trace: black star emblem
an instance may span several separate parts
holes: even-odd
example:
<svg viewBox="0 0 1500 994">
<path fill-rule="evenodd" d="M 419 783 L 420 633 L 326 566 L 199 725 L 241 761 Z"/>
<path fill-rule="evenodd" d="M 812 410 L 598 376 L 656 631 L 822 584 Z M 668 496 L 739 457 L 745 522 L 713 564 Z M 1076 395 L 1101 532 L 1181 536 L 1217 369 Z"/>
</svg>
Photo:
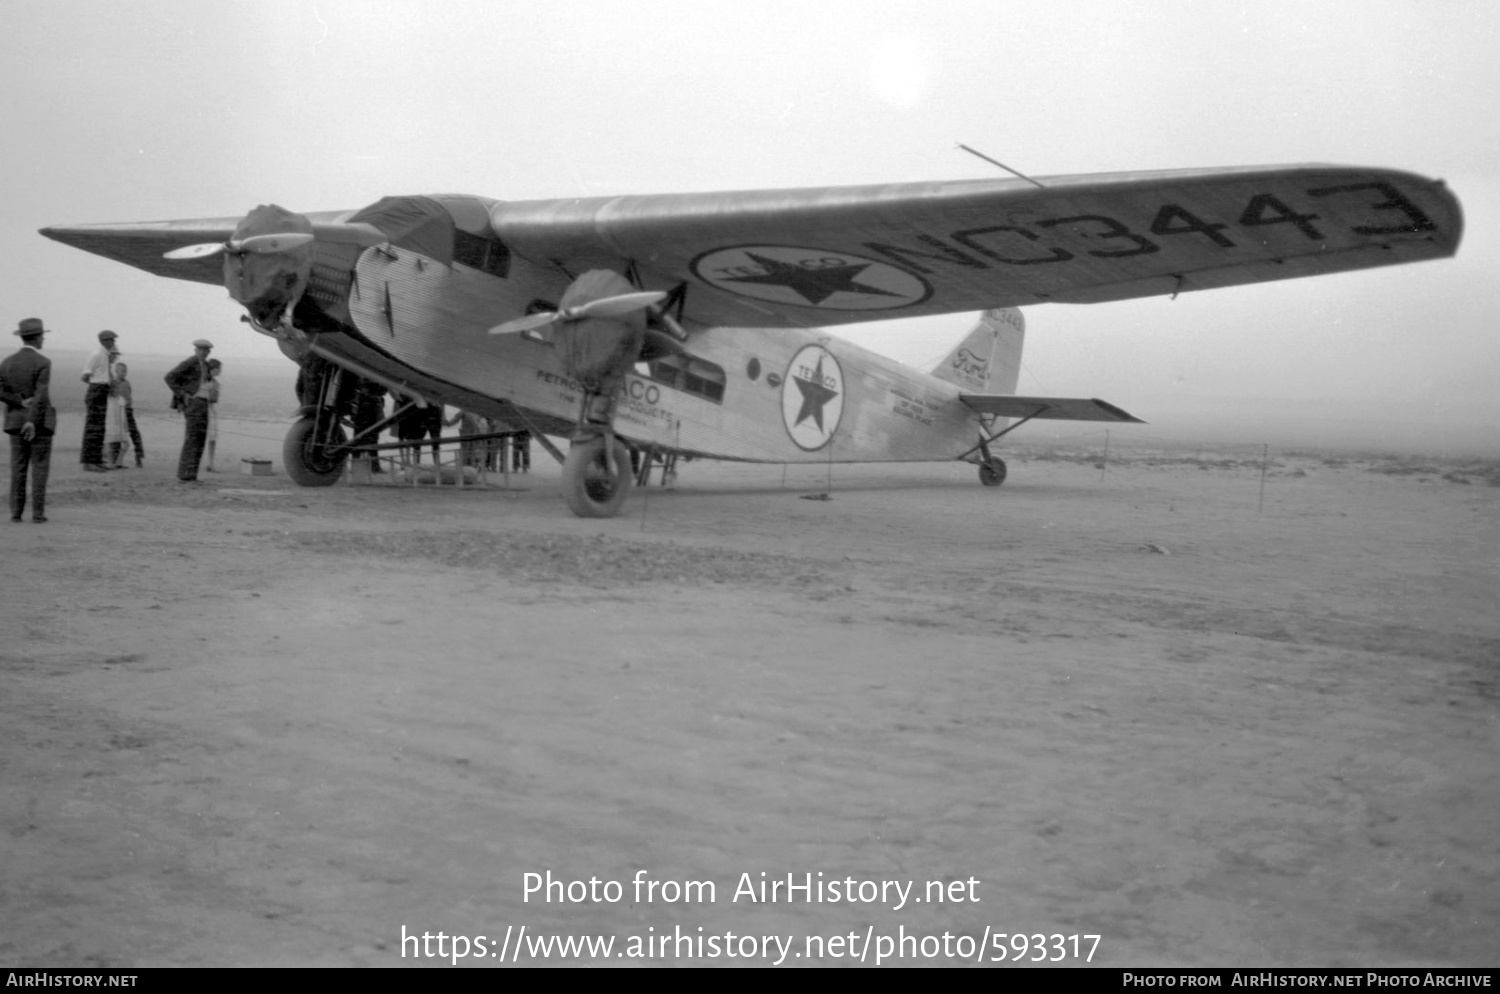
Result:
<svg viewBox="0 0 1500 994">
<path fill-rule="evenodd" d="M 757 276 L 725 277 L 731 281 L 788 287 L 813 305 L 820 304 L 834 293 L 841 292 L 890 296 L 902 295 L 854 282 L 854 278 L 872 263 L 854 263 L 818 268 L 807 268 L 745 251 L 745 255 L 766 270 Z"/>
<path fill-rule="evenodd" d="M 825 406 L 839 394 L 823 384 L 822 359 L 820 355 L 811 380 L 800 377 L 793 377 L 794 381 L 802 395 L 802 404 L 793 427 L 812 417 L 821 432 L 826 431 L 823 420 L 823 411 Z"/>
</svg>

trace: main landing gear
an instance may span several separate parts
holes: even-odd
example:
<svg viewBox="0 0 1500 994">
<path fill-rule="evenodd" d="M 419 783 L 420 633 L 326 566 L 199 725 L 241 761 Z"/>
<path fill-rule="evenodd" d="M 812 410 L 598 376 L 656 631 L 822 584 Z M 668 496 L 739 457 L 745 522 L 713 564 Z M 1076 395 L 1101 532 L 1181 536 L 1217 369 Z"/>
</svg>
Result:
<svg viewBox="0 0 1500 994">
<path fill-rule="evenodd" d="M 613 517 L 620 512 L 635 482 L 628 447 L 616 438 L 613 426 L 626 375 L 643 352 L 646 318 L 641 312 L 666 294 L 638 291 L 622 275 L 608 270 L 591 270 L 578 277 L 564 290 L 559 311 L 549 316 L 539 314 L 508 325 L 528 325 L 537 320 L 553 325 L 552 340 L 565 374 L 583 388 L 570 451 L 563 462 L 562 489 L 566 504 L 580 517 Z"/>
<path fill-rule="evenodd" d="M 612 517 L 619 513 L 634 483 L 628 449 L 610 433 L 602 433 L 575 440 L 563 464 L 561 481 L 564 498 L 571 512 L 582 517 Z"/>
<path fill-rule="evenodd" d="M 307 487 L 332 486 L 341 476 L 348 453 L 344 431 L 336 419 L 327 410 L 320 410 L 316 415 L 303 418 L 293 424 L 285 439 L 283 447 L 283 461 L 288 475 L 295 484 Z"/>
<path fill-rule="evenodd" d="M 670 295 L 663 291 L 641 291 L 618 272 L 602 269 L 585 271 L 566 287 L 556 311 L 540 311 L 509 321 L 491 330 L 496 333 L 535 331 L 551 325 L 551 341 L 566 376 L 581 386 L 583 394 L 570 452 L 564 460 L 562 484 L 565 501 L 577 516 L 606 517 L 618 514 L 635 480 L 627 447 L 616 439 L 613 428 L 617 404 L 628 371 L 645 354 L 647 321 L 665 328 L 666 349 L 678 351 L 687 334 L 663 313 L 642 313 Z"/>
<path fill-rule="evenodd" d="M 312 487 L 331 486 L 340 479 L 348 455 L 347 438 L 343 425 L 344 414 L 350 404 L 343 388 L 345 373 L 334 364 L 319 360 L 305 362 L 298 380 L 298 394 L 303 406 L 299 409 L 300 418 L 291 427 L 283 444 L 283 461 L 289 478 L 299 486 Z"/>
</svg>

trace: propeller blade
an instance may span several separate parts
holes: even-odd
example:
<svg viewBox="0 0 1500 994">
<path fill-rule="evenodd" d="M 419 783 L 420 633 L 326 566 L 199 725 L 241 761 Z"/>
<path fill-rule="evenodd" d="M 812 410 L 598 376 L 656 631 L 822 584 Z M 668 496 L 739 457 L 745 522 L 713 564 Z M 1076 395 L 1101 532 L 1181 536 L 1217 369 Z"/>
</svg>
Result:
<svg viewBox="0 0 1500 994">
<path fill-rule="evenodd" d="M 184 260 L 201 258 L 213 255 L 225 250 L 226 246 L 224 243 L 200 243 L 172 250 L 164 253 L 163 258 L 171 260 Z"/>
<path fill-rule="evenodd" d="M 539 328 L 554 323 L 561 315 L 551 312 L 539 312 L 523 316 L 489 328 L 489 334 L 493 335 L 518 333 Z"/>
<path fill-rule="evenodd" d="M 164 258 L 172 260 L 185 260 L 203 258 L 222 252 L 266 254 L 289 250 L 311 243 L 316 237 L 311 233 L 273 233 L 250 236 L 239 241 L 232 240 L 222 243 L 200 243 L 172 250 L 163 254 Z"/>
<path fill-rule="evenodd" d="M 669 296 L 665 291 L 642 291 L 601 298 L 568 308 L 560 315 L 566 320 L 576 320 L 593 317 L 618 317 L 650 306 Z"/>
<path fill-rule="evenodd" d="M 312 233 L 273 233 L 269 234 L 255 235 L 236 241 L 232 240 L 227 244 L 230 251 L 264 254 L 286 251 L 306 245 L 314 241 L 315 237 Z"/>
<path fill-rule="evenodd" d="M 541 312 L 517 318 L 491 328 L 489 334 L 507 334 L 527 331 L 560 321 L 569 322 L 593 318 L 605 318 L 618 317 L 652 306 L 669 296 L 665 291 L 639 291 L 603 297 L 565 308 L 558 313 Z"/>
<path fill-rule="evenodd" d="M 375 226 L 364 222 L 313 222 L 314 233 L 318 239 L 338 244 L 352 244 L 367 247 L 383 244 L 389 241 L 388 236 Z"/>
</svg>

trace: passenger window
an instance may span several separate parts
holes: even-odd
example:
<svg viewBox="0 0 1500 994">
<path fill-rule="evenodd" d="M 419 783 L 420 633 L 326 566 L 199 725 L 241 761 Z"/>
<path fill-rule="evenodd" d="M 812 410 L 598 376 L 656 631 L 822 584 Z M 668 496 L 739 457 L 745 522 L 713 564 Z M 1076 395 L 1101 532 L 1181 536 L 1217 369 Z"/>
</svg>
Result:
<svg viewBox="0 0 1500 994">
<path fill-rule="evenodd" d="M 716 403 L 722 403 L 727 378 L 722 367 L 697 357 L 683 354 L 664 357 L 649 364 L 649 378 L 663 384 L 699 396 Z"/>
</svg>

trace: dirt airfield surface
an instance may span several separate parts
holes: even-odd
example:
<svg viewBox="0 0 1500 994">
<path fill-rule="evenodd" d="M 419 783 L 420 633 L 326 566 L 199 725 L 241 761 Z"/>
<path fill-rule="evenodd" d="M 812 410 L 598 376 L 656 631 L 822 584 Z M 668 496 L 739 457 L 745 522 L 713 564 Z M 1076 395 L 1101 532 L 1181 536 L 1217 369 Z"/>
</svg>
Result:
<svg viewBox="0 0 1500 994">
<path fill-rule="evenodd" d="M 277 475 L 206 474 L 196 488 L 173 479 L 180 427 L 153 430 L 147 467 L 91 476 L 77 467 L 78 417 L 65 415 L 55 453 L 48 524 L 4 524 L 0 768 L 0 960 L 18 966 L 431 966 L 521 964 L 986 964 L 1044 935 L 1050 965 L 1138 966 L 1497 965 L 1500 952 L 1500 489 L 1479 470 L 1277 455 L 1261 492 L 1260 456 L 1114 457 L 1110 465 L 1015 456 L 1004 488 L 981 489 L 970 466 L 853 466 L 829 471 L 692 463 L 674 491 L 637 492 L 619 519 L 573 519 L 557 496 L 557 470 L 538 447 L 534 474 L 482 489 L 291 485 L 280 466 L 280 425 L 226 422 L 220 466 L 270 455 Z M 614 939 L 610 951 L 544 957 L 535 943 L 554 935 Z M 526 891 L 545 876 L 579 886 Z"/>
</svg>

